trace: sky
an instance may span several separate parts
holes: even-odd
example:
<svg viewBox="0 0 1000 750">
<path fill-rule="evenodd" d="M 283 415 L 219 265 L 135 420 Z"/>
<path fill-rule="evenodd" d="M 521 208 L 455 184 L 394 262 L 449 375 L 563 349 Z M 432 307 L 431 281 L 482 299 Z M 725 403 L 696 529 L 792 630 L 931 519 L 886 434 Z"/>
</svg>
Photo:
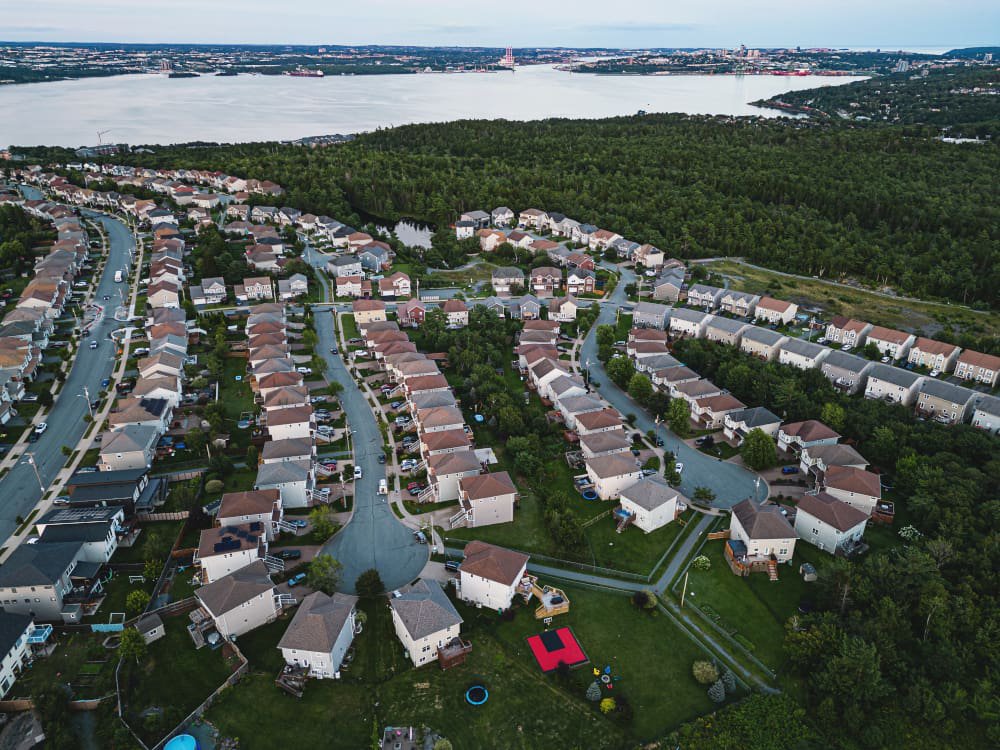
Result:
<svg viewBox="0 0 1000 750">
<path fill-rule="evenodd" d="M 732 47 L 742 43 L 750 47 L 820 46 L 894 49 L 939 48 L 1000 44 L 1000 2 L 996 0 L 883 0 L 641 0 L 425 0 L 235 0 L 0 0 L 0 40 L 165 43 L 303 44 L 398 44 L 438 46 L 558 46 L 634 48 L 653 47 Z"/>
</svg>

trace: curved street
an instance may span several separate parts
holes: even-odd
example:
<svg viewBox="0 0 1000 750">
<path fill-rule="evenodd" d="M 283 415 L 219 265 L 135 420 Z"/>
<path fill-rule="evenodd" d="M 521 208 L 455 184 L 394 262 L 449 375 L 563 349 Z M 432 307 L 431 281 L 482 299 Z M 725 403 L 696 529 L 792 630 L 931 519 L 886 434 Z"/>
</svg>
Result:
<svg viewBox="0 0 1000 750">
<path fill-rule="evenodd" d="M 47 489 L 69 459 L 61 452 L 64 445 L 76 449 L 88 426 L 84 419 L 89 412 L 85 388 L 90 400 L 96 400 L 101 392 L 103 380 L 111 377 L 115 364 L 116 345 L 109 333 L 125 324 L 116 321 L 108 310 L 94 327 L 92 335 L 99 345 L 93 351 L 83 339 L 71 368 L 53 406 L 43 418 L 49 426 L 36 442 L 24 444 L 24 451 L 18 461 L 0 481 L 0 535 L 5 541 L 16 529 L 18 516 L 25 517 L 44 494 L 39 483 Z M 102 303 L 104 294 L 110 296 L 109 308 L 114 305 L 121 285 L 113 281 L 115 271 L 129 266 L 135 238 L 122 222 L 102 214 L 84 211 L 87 216 L 97 219 L 102 225 L 109 241 L 108 259 L 93 298 Z M 30 199 L 42 198 L 40 191 L 25 187 L 24 194 Z M 39 475 L 25 458 L 32 455 Z"/>
<path fill-rule="evenodd" d="M 689 497 L 693 495 L 695 488 L 703 486 L 712 490 L 716 496 L 714 506 L 727 509 L 746 498 L 755 496 L 758 501 L 766 500 L 767 486 L 763 481 L 757 486 L 757 476 L 743 467 L 711 457 L 686 444 L 662 424 L 657 425 L 649 413 L 611 380 L 597 355 L 596 329 L 599 324 L 614 325 L 617 310 L 628 303 L 624 288 L 637 280 L 632 270 L 604 263 L 602 266 L 621 274 L 619 282 L 610 296 L 600 307 L 600 312 L 594 325 L 588 333 L 582 346 L 579 359 L 583 367 L 589 370 L 590 378 L 599 384 L 596 389 L 601 396 L 624 415 L 632 414 L 636 416 L 634 428 L 644 434 L 649 430 L 655 430 L 658 437 L 663 438 L 665 450 L 672 452 L 678 461 L 684 464 L 680 491 Z"/>
<path fill-rule="evenodd" d="M 340 382 L 343 388 L 339 396 L 347 418 L 356 464 L 363 469 L 363 478 L 354 482 L 353 513 L 347 525 L 325 544 L 322 551 L 333 556 L 343 565 L 339 590 L 353 594 L 356 580 L 361 573 L 372 568 L 377 569 L 387 590 L 392 590 L 409 583 L 418 577 L 429 559 L 429 547 L 416 542 L 413 532 L 396 517 L 385 497 L 377 494 L 379 481 L 386 478 L 385 466 L 376 460 L 383 447 L 382 433 L 369 403 L 339 356 L 331 354 L 330 349 L 338 342 L 334 325 L 334 315 L 326 305 L 313 306 L 319 349 L 327 364 L 325 375 L 328 381 Z"/>
</svg>

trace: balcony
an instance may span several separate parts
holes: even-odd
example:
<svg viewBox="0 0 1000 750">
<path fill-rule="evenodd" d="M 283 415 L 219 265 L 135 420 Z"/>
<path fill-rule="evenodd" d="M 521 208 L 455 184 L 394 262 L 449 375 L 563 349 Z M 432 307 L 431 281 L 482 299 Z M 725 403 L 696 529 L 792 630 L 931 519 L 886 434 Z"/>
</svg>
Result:
<svg viewBox="0 0 1000 750">
<path fill-rule="evenodd" d="M 443 645 L 438 647 L 438 661 L 442 671 L 464 663 L 468 655 L 472 650 L 472 643 L 462 640 L 461 637 L 456 637 Z"/>
</svg>

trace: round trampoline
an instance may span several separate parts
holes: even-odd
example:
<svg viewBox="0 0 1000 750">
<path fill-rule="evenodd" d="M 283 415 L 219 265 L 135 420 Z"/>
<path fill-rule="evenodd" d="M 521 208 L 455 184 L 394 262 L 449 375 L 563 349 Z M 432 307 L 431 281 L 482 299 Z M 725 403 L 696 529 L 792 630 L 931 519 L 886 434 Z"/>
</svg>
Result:
<svg viewBox="0 0 1000 750">
<path fill-rule="evenodd" d="M 598 499 L 598 494 L 595 490 L 591 489 L 586 489 L 582 494 L 583 499 L 589 501 L 593 501 Z"/>
<path fill-rule="evenodd" d="M 194 736 L 187 734 L 182 734 L 171 739 L 164 748 L 164 750 L 198 750 L 198 743 Z"/>
<path fill-rule="evenodd" d="M 470 705 L 477 706 L 485 704 L 489 697 L 488 689 L 481 685 L 476 685 L 467 689 L 465 696 L 466 700 Z"/>
</svg>

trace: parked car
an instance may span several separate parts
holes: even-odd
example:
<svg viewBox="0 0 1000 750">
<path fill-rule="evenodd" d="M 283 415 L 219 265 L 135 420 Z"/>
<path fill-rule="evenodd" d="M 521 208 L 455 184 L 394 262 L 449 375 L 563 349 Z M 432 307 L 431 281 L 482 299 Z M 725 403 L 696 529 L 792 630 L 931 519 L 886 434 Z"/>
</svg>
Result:
<svg viewBox="0 0 1000 750">
<path fill-rule="evenodd" d="M 460 561 L 450 560 L 444 563 L 445 569 L 451 572 L 459 572 Z"/>
<path fill-rule="evenodd" d="M 47 430 L 48 426 L 46 422 L 39 422 L 34 429 L 34 432 L 39 435 L 43 434 Z"/>
<path fill-rule="evenodd" d="M 39 398 L 38 394 L 33 393 L 29 393 L 24 396 L 21 400 L 25 402 L 36 402 Z"/>
<path fill-rule="evenodd" d="M 363 478 L 363 469 L 359 466 L 354 466 L 353 474 L 355 480 Z"/>
<path fill-rule="evenodd" d="M 305 375 L 312 375 L 312 369 L 308 367 L 297 367 L 296 370 L 299 373 Z"/>
<path fill-rule="evenodd" d="M 321 466 L 329 470 L 333 471 L 337 469 L 337 464 L 336 460 L 328 460 L 321 462 Z"/>
<path fill-rule="evenodd" d="M 414 531 L 414 536 L 417 542 L 421 544 L 428 544 L 427 538 L 423 531 L 416 530 L 418 531 Z"/>
<path fill-rule="evenodd" d="M 338 350 L 336 346 L 335 346 L 331 348 L 330 351 L 332 354 L 336 355 L 338 354 Z"/>
<path fill-rule="evenodd" d="M 884 364 L 888 364 L 891 362 L 891 358 L 888 356 L 883 356 L 880 361 Z"/>
<path fill-rule="evenodd" d="M 317 433 L 322 436 L 327 437 L 331 436 L 333 433 L 333 428 L 327 425 L 320 425 L 317 429 Z"/>
<path fill-rule="evenodd" d="M 98 342 L 95 340 L 91 340 L 89 346 L 90 349 L 93 350 L 98 348 Z"/>
<path fill-rule="evenodd" d="M 377 460 L 379 464 L 385 464 L 386 462 L 386 458 L 384 454 L 380 453 L 377 457 Z"/>
<path fill-rule="evenodd" d="M 60 495 L 53 499 L 53 504 L 58 505 L 70 505 L 70 500 L 69 496 L 65 495 Z"/>
<path fill-rule="evenodd" d="M 395 418 L 395 425 L 402 427 L 408 425 L 411 421 L 410 417 L 404 416 L 400 416 Z"/>
<path fill-rule="evenodd" d="M 288 584 L 289 588 L 294 587 L 304 582 L 306 578 L 306 573 L 299 573 L 288 580 Z"/>
<path fill-rule="evenodd" d="M 656 471 L 652 469 L 643 469 L 640 474 L 644 477 L 652 476 L 656 474 Z"/>
<path fill-rule="evenodd" d="M 415 459 L 404 459 L 399 466 L 402 471 L 410 471 L 418 465 L 418 461 Z"/>
<path fill-rule="evenodd" d="M 664 441 L 661 437 L 657 437 L 655 440 L 655 445 L 658 447 L 662 447 L 665 445 Z"/>
<path fill-rule="evenodd" d="M 297 528 L 306 528 L 308 525 L 308 521 L 304 519 L 297 518 L 293 519 L 286 519 L 289 523 Z"/>
<path fill-rule="evenodd" d="M 285 560 L 293 560 L 300 559 L 302 555 L 301 551 L 297 549 L 283 549 L 278 551 L 276 556 L 280 559 Z"/>
<path fill-rule="evenodd" d="M 799 468 L 796 466 L 783 466 L 780 472 L 784 475 L 793 475 L 799 473 Z"/>
<path fill-rule="evenodd" d="M 396 410 L 400 409 L 401 407 L 405 405 L 405 401 L 394 401 L 389 404 L 391 409 Z"/>
<path fill-rule="evenodd" d="M 110 379 L 108 378 L 103 378 L 101 382 L 101 387 L 103 388 L 107 388 L 110 384 Z"/>
<path fill-rule="evenodd" d="M 684 464 L 681 462 L 676 462 L 674 467 L 677 474 L 681 474 L 682 473 L 684 468 Z"/>
</svg>

